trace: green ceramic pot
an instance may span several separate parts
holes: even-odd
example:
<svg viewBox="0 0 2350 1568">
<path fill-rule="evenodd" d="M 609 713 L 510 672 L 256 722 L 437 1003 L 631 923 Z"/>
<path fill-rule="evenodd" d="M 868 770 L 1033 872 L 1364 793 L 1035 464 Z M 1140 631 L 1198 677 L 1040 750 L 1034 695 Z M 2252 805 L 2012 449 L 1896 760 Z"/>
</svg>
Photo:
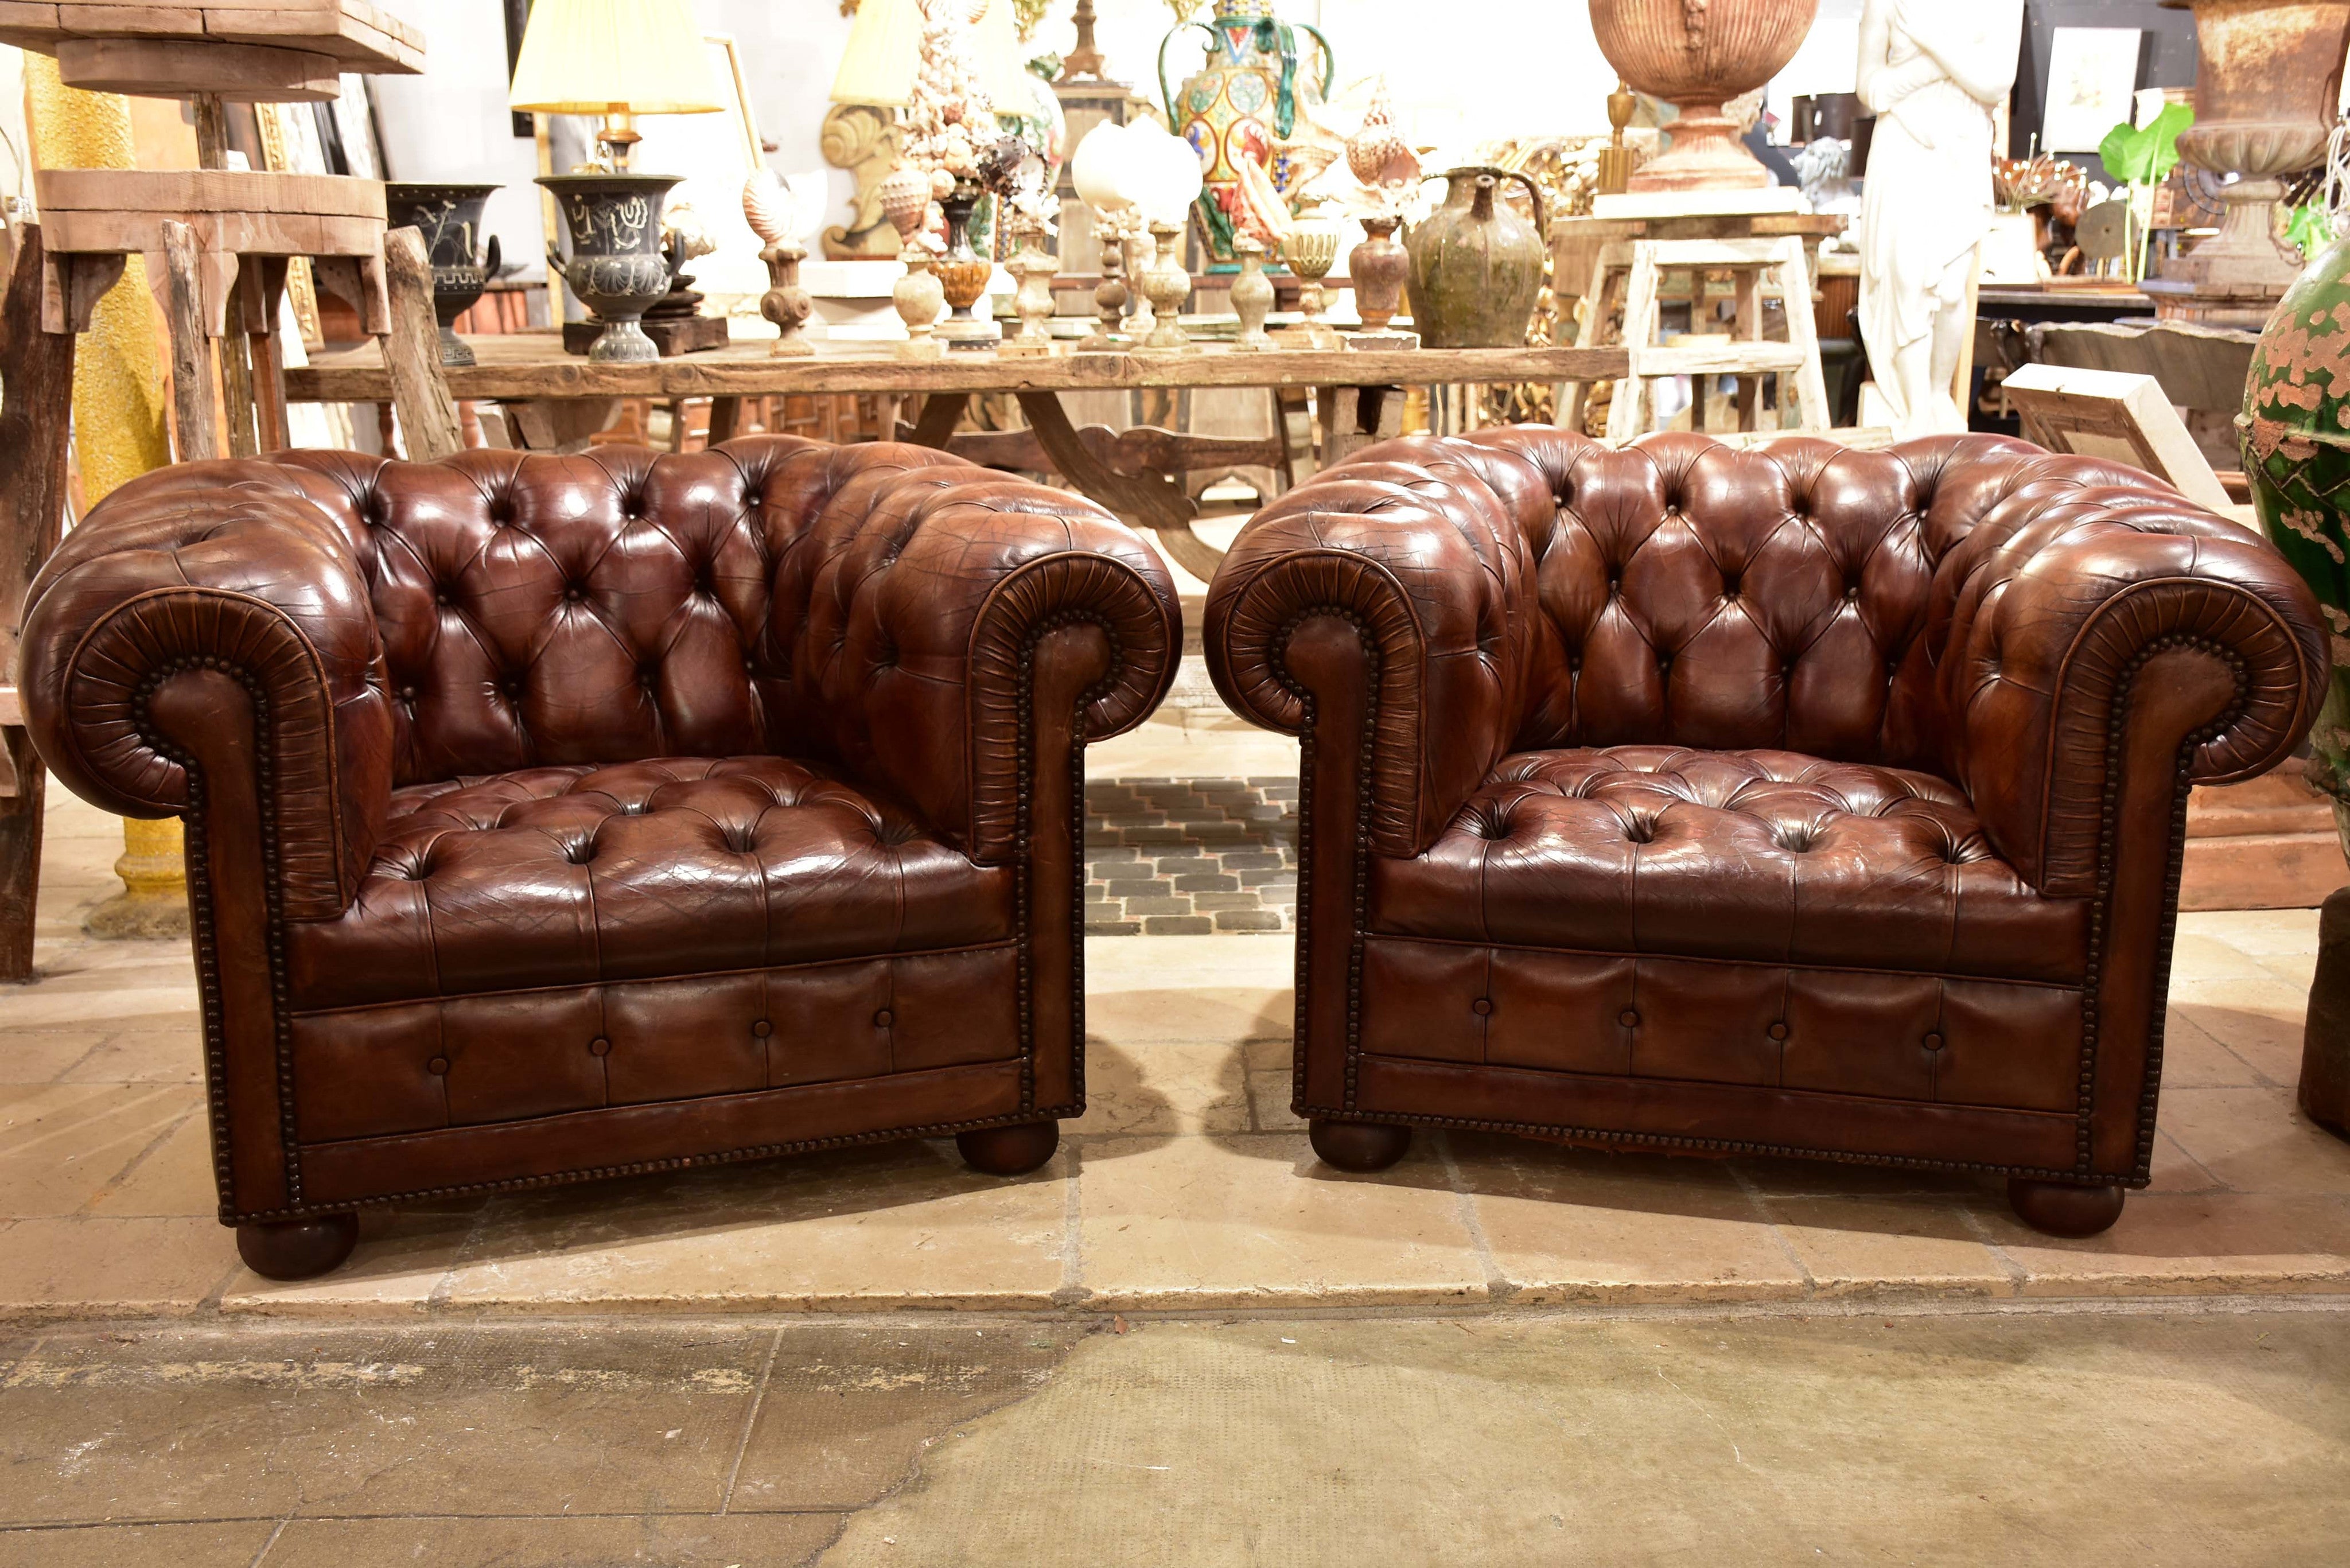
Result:
<svg viewBox="0 0 2350 1568">
<path fill-rule="evenodd" d="M 2312 781 L 2331 793 L 2346 854 L 2350 852 L 2350 241 L 2336 243 L 2304 270 L 2282 300 L 2262 336 L 2248 379 L 2245 411 L 2238 422 L 2255 505 L 2268 537 L 2311 585 L 2327 620 L 2332 667 L 2326 697 L 2312 737 Z"/>
</svg>

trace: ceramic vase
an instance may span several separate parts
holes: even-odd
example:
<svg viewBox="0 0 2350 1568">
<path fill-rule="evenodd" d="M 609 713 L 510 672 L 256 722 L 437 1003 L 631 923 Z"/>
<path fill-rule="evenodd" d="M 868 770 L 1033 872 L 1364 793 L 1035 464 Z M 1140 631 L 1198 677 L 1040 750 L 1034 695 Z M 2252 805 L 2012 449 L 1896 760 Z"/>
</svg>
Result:
<svg viewBox="0 0 2350 1568">
<path fill-rule="evenodd" d="M 1156 351 L 1184 351 L 1193 347 L 1180 322 L 1180 313 L 1191 290 L 1191 279 L 1182 262 L 1180 246 L 1184 231 L 1183 225 L 1155 221 L 1149 227 L 1158 247 L 1157 258 L 1142 280 L 1143 293 L 1152 307 L 1156 325 L 1139 347 Z"/>
<path fill-rule="evenodd" d="M 1818 0 L 1590 0 L 1591 24 L 1601 52 L 1632 88 L 1678 106 L 1680 116 L 1667 127 L 1672 149 L 1629 176 L 1631 191 L 1763 188 L 1773 183 L 1769 171 L 1742 145 L 1740 129 L 1725 113 L 1726 103 L 1769 82 L 1793 57 L 1814 23 Z"/>
<path fill-rule="evenodd" d="M 1349 252 L 1347 272 L 1353 286 L 1357 310 L 1366 332 L 1386 332 L 1401 305 L 1410 260 L 1406 249 L 1394 236 L 1401 224 L 1400 217 L 1386 213 L 1363 220 L 1367 237 Z"/>
<path fill-rule="evenodd" d="M 761 251 L 761 258 L 767 269 L 771 286 L 761 300 L 761 317 L 778 327 L 780 334 L 771 352 L 775 357 L 803 357 L 814 354 L 814 345 L 802 330 L 813 312 L 814 303 L 809 291 L 799 284 L 798 270 L 807 253 L 802 247 L 773 244 Z"/>
<path fill-rule="evenodd" d="M 1433 348 L 1522 347 L 1539 297 L 1547 254 L 1546 217 L 1540 191 L 1525 174 L 1487 167 L 1466 167 L 1447 171 L 1448 192 L 1441 208 L 1414 226 L 1406 248 L 1409 259 L 1407 280 L 1414 322 L 1423 343 Z M 1535 217 L 1532 225 L 1496 198 L 1501 180 L 1522 182 L 1533 197 Z"/>
<path fill-rule="evenodd" d="M 661 250 L 661 213 L 665 198 L 681 176 L 599 173 L 540 176 L 536 182 L 552 192 L 568 230 L 571 250 L 567 262 L 550 251 L 549 260 L 603 329 L 588 352 L 591 362 L 639 363 L 658 360 L 660 352 L 639 325 L 646 310 L 669 294 L 672 271 Z"/>
<path fill-rule="evenodd" d="M 501 185 L 392 182 L 384 186 L 388 227 L 416 227 L 421 234 L 432 272 L 434 309 L 440 335 L 441 362 L 445 366 L 473 366 L 476 361 L 473 352 L 453 331 L 453 323 L 478 300 L 502 264 L 499 239 L 490 234 L 485 251 L 476 253 L 486 201 Z"/>
<path fill-rule="evenodd" d="M 1241 269 L 1230 290 L 1231 302 L 1241 327 L 1232 348 L 1240 351 L 1263 351 L 1276 347 L 1263 327 L 1274 303 L 1274 288 L 1263 271 L 1264 248 L 1260 242 L 1246 234 L 1237 237 L 1234 247 Z"/>
<path fill-rule="evenodd" d="M 1221 268 L 1235 265 L 1236 213 L 1242 207 L 1238 165 L 1245 160 L 1266 171 L 1276 190 L 1286 193 L 1306 171 L 1286 169 L 1275 144 L 1290 140 L 1296 129 L 1298 107 L 1326 99 L 1335 78 L 1335 57 L 1318 27 L 1279 21 L 1269 0 L 1216 0 L 1211 20 L 1182 22 L 1163 39 L 1159 52 L 1159 82 L 1170 128 L 1191 142 L 1205 170 L 1205 184 L 1196 205 L 1211 260 Z M 1196 28 L 1209 42 L 1201 67 L 1177 88 L 1167 84 L 1167 56 L 1170 46 Z M 1319 54 L 1319 69 L 1309 77 L 1301 75 L 1300 34 L 1309 35 Z"/>
<path fill-rule="evenodd" d="M 976 253 L 969 235 L 970 223 L 983 192 L 977 182 L 962 179 L 941 204 L 946 225 L 945 253 L 932 264 L 951 314 L 939 327 L 938 336 L 951 348 L 991 348 L 1001 337 L 1000 328 L 991 320 L 975 315 L 972 307 L 986 298 L 993 270 L 992 260 Z"/>
<path fill-rule="evenodd" d="M 943 287 L 932 270 L 932 257 L 921 245 L 909 245 L 900 258 L 907 271 L 892 288 L 892 305 L 908 329 L 908 340 L 898 348 L 899 358 L 913 359 L 938 358 L 943 348 L 935 335 L 940 314 L 946 307 Z"/>
</svg>

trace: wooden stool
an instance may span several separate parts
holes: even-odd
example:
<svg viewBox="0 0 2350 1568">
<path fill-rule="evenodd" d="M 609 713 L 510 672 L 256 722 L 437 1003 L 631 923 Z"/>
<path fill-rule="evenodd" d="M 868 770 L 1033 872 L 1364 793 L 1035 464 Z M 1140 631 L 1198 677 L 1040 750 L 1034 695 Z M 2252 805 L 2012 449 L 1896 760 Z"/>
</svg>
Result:
<svg viewBox="0 0 2350 1568">
<path fill-rule="evenodd" d="M 1640 240 L 1602 246 L 1586 298 L 1578 347 L 1607 347 L 1612 303 L 1620 288 L 1624 320 L 1619 341 L 1630 350 L 1631 373 L 1617 384 L 1609 412 L 1607 438 L 1618 443 L 1631 441 L 1647 430 L 1654 382 L 1665 377 L 1737 377 L 1740 431 L 1756 431 L 1762 376 L 1778 376 L 1783 407 L 1791 377 L 1802 431 L 1825 433 L 1832 426 L 1813 314 L 1810 276 L 1803 240 L 1788 236 L 1759 239 Z M 1660 345 L 1660 285 L 1668 270 L 1731 273 L 1736 288 L 1735 341 L 1671 348 Z M 1785 306 L 1788 341 L 1763 337 L 1763 295 L 1766 283 L 1775 286 Z M 1581 429 L 1588 383 L 1565 383 L 1561 388 L 1559 423 L 1568 429 Z"/>
<path fill-rule="evenodd" d="M 207 339 L 225 344 L 236 334 L 251 339 L 251 357 L 227 356 L 250 367 L 251 397 L 232 384 L 227 400 L 229 455 L 246 456 L 287 445 L 282 348 L 276 330 L 287 262 L 293 255 L 310 256 L 317 286 L 352 302 L 370 335 L 390 331 L 383 258 L 385 219 L 383 187 L 378 182 L 337 176 L 223 170 L 176 171 L 39 170 L 35 176 L 48 263 L 42 300 L 43 327 L 51 333 L 85 330 L 97 300 L 120 275 L 127 254 L 163 256 L 166 222 L 185 223 L 194 235 L 200 323 Z M 174 346 L 175 364 L 209 362 L 212 342 Z"/>
</svg>

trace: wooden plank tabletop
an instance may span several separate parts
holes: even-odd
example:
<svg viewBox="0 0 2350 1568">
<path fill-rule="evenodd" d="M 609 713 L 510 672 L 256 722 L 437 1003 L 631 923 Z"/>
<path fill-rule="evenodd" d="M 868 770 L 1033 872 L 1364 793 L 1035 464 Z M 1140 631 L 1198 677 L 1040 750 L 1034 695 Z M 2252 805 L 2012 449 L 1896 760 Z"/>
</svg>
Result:
<svg viewBox="0 0 2350 1568">
<path fill-rule="evenodd" d="M 601 365 L 562 352 L 555 334 L 533 332 L 470 337 L 478 364 L 445 369 L 451 393 L 460 400 L 525 400 L 552 398 L 752 396 L 788 393 L 899 393 L 1080 390 L 1162 388 L 1390 386 L 1611 379 L 1628 374 L 1628 356 L 1622 348 L 1235 352 L 1214 344 L 1185 354 L 1074 353 L 1045 358 L 1003 358 L 992 352 L 962 352 L 929 361 L 900 360 L 887 344 L 831 347 L 807 358 L 775 358 L 764 341 L 749 341 L 642 365 Z M 285 372 L 286 395 L 294 401 L 382 402 L 391 396 L 380 352 L 373 345 L 317 355 L 309 366 Z"/>
</svg>

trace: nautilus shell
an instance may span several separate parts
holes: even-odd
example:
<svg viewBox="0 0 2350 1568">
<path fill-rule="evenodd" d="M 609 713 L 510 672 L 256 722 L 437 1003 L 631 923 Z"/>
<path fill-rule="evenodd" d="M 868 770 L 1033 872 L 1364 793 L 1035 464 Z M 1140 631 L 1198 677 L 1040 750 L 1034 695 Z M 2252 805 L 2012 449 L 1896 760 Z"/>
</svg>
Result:
<svg viewBox="0 0 2350 1568">
<path fill-rule="evenodd" d="M 772 169 L 761 168 L 746 180 L 742 195 L 743 213 L 749 226 L 765 245 L 778 245 L 789 242 L 796 227 L 795 203 L 781 179 Z"/>
</svg>

